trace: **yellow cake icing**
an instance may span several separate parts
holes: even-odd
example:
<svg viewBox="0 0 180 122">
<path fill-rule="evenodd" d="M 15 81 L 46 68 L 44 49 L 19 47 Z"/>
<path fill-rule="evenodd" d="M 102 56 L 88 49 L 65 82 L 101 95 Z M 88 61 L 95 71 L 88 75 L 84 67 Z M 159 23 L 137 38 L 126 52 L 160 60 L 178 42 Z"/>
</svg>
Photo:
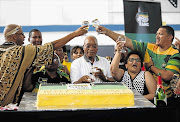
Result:
<svg viewBox="0 0 180 122">
<path fill-rule="evenodd" d="M 86 108 L 96 108 L 123 107 L 130 106 L 134 105 L 134 95 L 132 91 L 123 85 L 122 86 L 114 85 L 109 85 L 105 84 L 107 85 L 99 85 L 89 86 L 92 88 L 88 88 L 83 86 L 82 89 L 67 89 L 67 86 L 55 85 L 48 85 L 42 86 L 41 84 L 37 97 L 37 107 L 41 109 L 45 108 L 62 109 L 67 109 Z M 80 86 L 76 87 L 79 88 L 79 87 Z"/>
</svg>

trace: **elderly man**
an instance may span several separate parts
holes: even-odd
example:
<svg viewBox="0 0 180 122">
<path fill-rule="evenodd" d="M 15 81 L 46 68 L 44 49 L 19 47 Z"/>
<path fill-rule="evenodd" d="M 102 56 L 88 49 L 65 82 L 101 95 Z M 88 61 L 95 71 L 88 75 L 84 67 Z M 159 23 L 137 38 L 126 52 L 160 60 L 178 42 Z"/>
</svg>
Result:
<svg viewBox="0 0 180 122">
<path fill-rule="evenodd" d="M 4 32 L 5 40 L 6 40 L 4 44 L 0 45 L 0 106 L 4 106 L 10 103 L 17 103 L 21 90 L 23 86 L 29 87 L 29 83 L 23 83 L 23 80 L 24 74 L 27 68 L 28 68 L 32 65 L 36 66 L 40 66 L 45 64 L 52 63 L 52 59 L 54 51 L 54 49 L 59 49 L 57 48 L 61 47 L 75 37 L 85 34 L 87 31 L 83 28 L 87 26 L 85 26 L 81 27 L 63 38 L 54 41 L 50 43 L 47 43 L 42 46 L 31 46 L 33 45 L 21 46 L 25 43 L 23 42 L 25 37 L 21 28 L 21 26 L 14 24 L 10 24 L 5 27 Z"/>
<path fill-rule="evenodd" d="M 98 44 L 97 39 L 93 36 L 88 36 L 87 38 L 86 36 L 84 43 L 83 48 L 85 55 L 73 61 L 71 65 L 71 74 L 70 72 L 71 82 L 74 83 L 84 83 L 97 82 L 110 81 L 114 81 L 114 80 L 111 75 L 110 69 L 110 65 L 106 58 L 102 57 L 96 55 L 98 50 Z"/>
<path fill-rule="evenodd" d="M 172 78 L 173 74 L 177 73 L 178 75 L 180 72 L 180 55 L 179 51 L 171 46 L 174 38 L 174 29 L 168 26 L 162 26 L 157 30 L 156 37 L 156 44 L 146 43 L 144 42 L 140 42 L 126 38 L 126 41 L 125 46 L 131 49 L 132 50 L 136 50 L 142 53 L 144 57 L 144 62 L 147 63 L 148 70 L 152 72 L 156 75 L 159 73 L 161 73 L 162 78 L 163 82 L 163 86 L 164 86 L 167 97 L 170 98 L 169 101 L 172 97 L 173 100 L 173 94 L 172 90 L 170 86 L 170 81 Z M 114 40 L 115 41 L 117 40 L 119 36 L 123 36 L 125 35 L 118 34 L 102 26 L 99 26 L 96 30 L 102 34 L 104 34 L 108 36 Z M 120 42 L 118 43 L 123 43 L 121 42 Z"/>
</svg>

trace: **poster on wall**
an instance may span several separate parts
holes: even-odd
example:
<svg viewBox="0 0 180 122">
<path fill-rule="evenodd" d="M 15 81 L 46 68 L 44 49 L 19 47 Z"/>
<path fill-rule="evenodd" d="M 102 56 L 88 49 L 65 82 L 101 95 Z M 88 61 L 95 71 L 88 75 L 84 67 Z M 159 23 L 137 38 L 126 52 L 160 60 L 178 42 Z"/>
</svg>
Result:
<svg viewBox="0 0 180 122">
<path fill-rule="evenodd" d="M 125 31 L 125 35 L 130 38 L 141 42 L 149 42 L 153 43 L 156 41 L 155 36 L 156 38 L 156 33 L 158 29 L 162 24 L 161 11 L 161 6 L 159 2 L 150 2 L 138 1 L 134 1 L 124 0 L 124 7 Z"/>
</svg>

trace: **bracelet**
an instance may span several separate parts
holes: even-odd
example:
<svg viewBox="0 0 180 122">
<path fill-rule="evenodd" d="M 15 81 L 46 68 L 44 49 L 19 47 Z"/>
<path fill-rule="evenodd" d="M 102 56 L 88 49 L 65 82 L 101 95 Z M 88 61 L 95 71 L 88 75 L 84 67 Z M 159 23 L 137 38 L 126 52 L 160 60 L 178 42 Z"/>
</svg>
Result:
<svg viewBox="0 0 180 122">
<path fill-rule="evenodd" d="M 150 65 L 148 69 L 148 71 L 151 71 L 151 67 L 155 65 Z"/>
</svg>

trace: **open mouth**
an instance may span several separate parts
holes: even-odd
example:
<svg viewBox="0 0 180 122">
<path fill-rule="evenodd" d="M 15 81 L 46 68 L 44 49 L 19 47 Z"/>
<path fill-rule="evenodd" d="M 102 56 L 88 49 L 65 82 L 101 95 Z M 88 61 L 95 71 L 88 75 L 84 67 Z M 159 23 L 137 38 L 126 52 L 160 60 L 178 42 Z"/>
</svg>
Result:
<svg viewBox="0 0 180 122">
<path fill-rule="evenodd" d="M 161 40 L 156 38 L 156 42 L 161 42 L 159 41 Z"/>
<path fill-rule="evenodd" d="M 132 67 L 136 67 L 138 66 L 134 64 Z"/>
</svg>

